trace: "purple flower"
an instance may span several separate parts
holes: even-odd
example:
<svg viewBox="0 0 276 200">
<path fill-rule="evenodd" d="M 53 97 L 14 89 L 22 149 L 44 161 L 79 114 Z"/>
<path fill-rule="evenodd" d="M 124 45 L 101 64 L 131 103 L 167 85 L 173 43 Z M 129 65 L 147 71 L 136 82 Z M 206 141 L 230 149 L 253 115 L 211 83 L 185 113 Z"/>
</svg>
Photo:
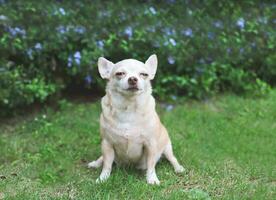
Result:
<svg viewBox="0 0 276 200">
<path fill-rule="evenodd" d="M 163 43 L 165 47 L 166 46 L 169 44 L 169 43 L 170 42 L 166 41 Z"/>
<path fill-rule="evenodd" d="M 176 95 L 172 95 L 171 97 L 174 101 L 175 99 L 176 101 L 177 97 Z"/>
<path fill-rule="evenodd" d="M 268 38 L 272 36 L 272 32 L 266 32 L 264 33 L 265 37 L 267 37 Z M 274 34 L 274 33 L 273 32 L 273 34 Z"/>
<path fill-rule="evenodd" d="M 212 24 L 217 28 L 222 28 L 223 27 L 223 23 L 220 21 L 216 21 Z"/>
<path fill-rule="evenodd" d="M 244 48 L 240 48 L 239 52 L 241 53 L 239 54 L 243 54 L 244 52 Z"/>
<path fill-rule="evenodd" d="M 192 15 L 193 13 L 193 11 L 189 9 L 188 12 L 189 15 Z"/>
<path fill-rule="evenodd" d="M 19 34 L 24 35 L 26 34 L 26 31 L 23 29 L 21 29 L 17 27 L 16 26 L 14 30 Z"/>
<path fill-rule="evenodd" d="M 41 43 L 36 43 L 34 48 L 37 50 L 41 50 L 42 48 L 42 47 Z"/>
<path fill-rule="evenodd" d="M 27 50 L 27 54 L 31 60 L 32 58 L 33 60 L 33 50 L 31 48 Z"/>
<path fill-rule="evenodd" d="M 227 48 L 227 52 L 229 55 L 232 51 L 232 49 L 231 48 Z"/>
<path fill-rule="evenodd" d="M 208 32 L 207 35 L 209 39 L 213 40 L 215 37 L 215 33 L 213 32 Z"/>
<path fill-rule="evenodd" d="M 205 60 L 202 58 L 200 58 L 199 63 L 201 64 L 205 64 Z"/>
<path fill-rule="evenodd" d="M 153 26 L 149 26 L 151 27 L 146 27 L 146 30 L 150 32 L 155 32 L 156 30 L 157 29 Z"/>
<path fill-rule="evenodd" d="M 11 27 L 8 28 L 11 35 L 13 36 L 22 35 L 20 36 L 25 36 L 26 35 L 26 31 L 25 30 L 18 27 L 13 28 Z"/>
<path fill-rule="evenodd" d="M 81 34 L 83 34 L 86 30 L 86 28 L 82 26 L 78 26 L 74 28 L 74 32 Z"/>
<path fill-rule="evenodd" d="M 258 20 L 260 23 L 267 24 L 268 23 L 268 19 L 265 17 L 259 17 Z"/>
<path fill-rule="evenodd" d="M 120 21 L 124 21 L 128 18 L 126 18 L 126 14 L 124 12 L 120 12 L 122 13 L 119 13 L 119 18 L 122 20 Z"/>
<path fill-rule="evenodd" d="M 176 46 L 177 43 L 176 42 L 173 38 L 170 38 L 169 41 L 173 46 Z"/>
<path fill-rule="evenodd" d="M 167 0 L 165 1 L 169 4 L 172 4 L 176 2 L 176 0 Z"/>
<path fill-rule="evenodd" d="M 174 57 L 170 56 L 167 58 L 169 64 L 171 64 L 171 65 L 175 63 L 175 61 Z"/>
<path fill-rule="evenodd" d="M 59 11 L 61 15 L 66 15 L 66 13 L 64 9 L 63 8 L 59 8 Z"/>
<path fill-rule="evenodd" d="M 101 48 L 101 50 L 104 46 L 104 42 L 101 40 L 100 40 L 96 42 L 97 47 Z"/>
<path fill-rule="evenodd" d="M 153 45 L 152 43 L 153 47 L 158 48 L 160 47 L 160 43 L 157 41 L 153 41 Z"/>
<path fill-rule="evenodd" d="M 188 37 L 192 37 L 193 35 L 193 30 L 190 28 L 188 28 L 183 30 L 182 29 L 181 33 L 186 36 Z"/>
<path fill-rule="evenodd" d="M 200 75 L 204 72 L 204 68 L 201 66 L 202 67 L 197 67 L 195 68 L 198 75 Z"/>
<path fill-rule="evenodd" d="M 249 45 L 251 45 L 251 47 L 255 48 L 256 47 L 256 43 L 254 42 L 253 42 Z"/>
<path fill-rule="evenodd" d="M 168 111 L 169 113 L 169 111 L 173 110 L 174 106 L 170 104 L 166 106 L 166 111 Z"/>
<path fill-rule="evenodd" d="M 149 10 L 154 16 L 157 12 L 154 7 L 151 6 L 149 9 Z"/>
<path fill-rule="evenodd" d="M 126 35 L 130 38 L 131 38 L 133 34 L 133 30 L 132 27 L 128 26 L 129 27 L 126 27 L 124 31 L 125 35 Z"/>
<path fill-rule="evenodd" d="M 207 57 L 206 59 L 206 63 L 209 64 L 213 62 L 213 59 L 211 57 Z"/>
<path fill-rule="evenodd" d="M 171 35 L 175 35 L 175 30 L 167 27 L 162 30 L 164 31 L 166 35 L 171 36 Z"/>
<path fill-rule="evenodd" d="M 80 65 L 81 61 L 81 54 L 78 50 L 76 53 L 75 51 L 74 58 L 74 59 L 77 65 Z"/>
<path fill-rule="evenodd" d="M 68 31 L 67 27 L 66 27 L 62 25 L 58 26 L 56 29 L 59 33 L 63 34 L 67 32 Z"/>
<path fill-rule="evenodd" d="M 92 82 L 92 77 L 89 75 L 88 74 L 85 78 L 85 82 L 90 85 Z"/>
<path fill-rule="evenodd" d="M 5 15 L 0 15 L 0 20 L 3 20 L 4 21 L 8 19 Z"/>
<path fill-rule="evenodd" d="M 9 31 L 12 36 L 16 36 L 17 34 L 17 33 L 13 28 L 9 28 Z"/>
<path fill-rule="evenodd" d="M 99 16 L 102 18 L 110 17 L 111 16 L 111 12 L 107 10 L 102 10 L 99 12 Z"/>
<path fill-rule="evenodd" d="M 67 62 L 68 60 L 67 67 L 70 68 L 71 68 L 73 63 L 73 60 L 71 55 L 69 56 Z"/>
<path fill-rule="evenodd" d="M 239 18 L 236 23 L 237 26 L 241 29 L 243 29 L 245 26 L 245 20 L 243 18 Z"/>
<path fill-rule="evenodd" d="M 74 58 L 79 59 L 81 59 L 81 54 L 78 50 L 76 53 L 75 51 Z"/>
</svg>

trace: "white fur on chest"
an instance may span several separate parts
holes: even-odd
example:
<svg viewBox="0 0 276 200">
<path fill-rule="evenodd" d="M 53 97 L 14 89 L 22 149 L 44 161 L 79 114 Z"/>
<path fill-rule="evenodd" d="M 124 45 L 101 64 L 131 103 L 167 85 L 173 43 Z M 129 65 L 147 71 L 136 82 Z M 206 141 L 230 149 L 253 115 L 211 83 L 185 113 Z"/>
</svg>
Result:
<svg viewBox="0 0 276 200">
<path fill-rule="evenodd" d="M 104 115 L 103 117 L 104 123 L 102 123 L 102 127 L 104 136 L 113 146 L 115 150 L 116 156 L 116 160 L 120 162 L 126 163 L 133 162 L 138 162 L 142 156 L 143 150 L 144 138 L 145 131 L 139 122 L 141 120 L 132 120 L 140 117 L 133 114 L 128 117 L 127 119 L 122 116 L 115 119 L 121 119 L 121 120 L 105 119 Z"/>
<path fill-rule="evenodd" d="M 101 123 L 102 133 L 104 136 L 114 147 L 117 159 L 125 163 L 132 162 L 137 162 L 141 159 L 143 152 L 143 148 L 146 136 L 150 131 L 150 127 L 152 127 L 152 121 L 153 117 L 152 106 L 150 101 L 145 104 L 145 108 L 138 107 L 140 106 L 135 103 L 134 104 L 127 102 L 114 106 L 104 97 L 102 101 L 102 105 L 103 111 L 101 117 Z"/>
</svg>

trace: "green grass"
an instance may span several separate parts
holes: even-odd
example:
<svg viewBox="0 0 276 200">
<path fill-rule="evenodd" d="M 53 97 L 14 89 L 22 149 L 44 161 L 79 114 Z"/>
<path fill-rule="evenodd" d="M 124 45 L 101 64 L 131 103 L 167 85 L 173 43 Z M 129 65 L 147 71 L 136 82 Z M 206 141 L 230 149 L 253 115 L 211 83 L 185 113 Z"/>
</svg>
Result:
<svg viewBox="0 0 276 200">
<path fill-rule="evenodd" d="M 100 169 L 96 170 L 86 169 L 86 163 L 95 159 L 100 155 L 99 119 L 100 109 L 99 102 L 82 104 L 62 102 L 62 109 L 58 111 L 48 109 L 33 116 L 12 120 L 0 126 L 0 198 L 13 199 L 133 199 L 275 199 L 276 193 L 276 137 L 276 89 L 265 99 L 254 99 L 238 97 L 230 95 L 215 98 L 205 103 L 195 102 L 187 102 L 177 106 L 170 112 L 159 106 L 158 111 L 163 122 L 169 130 L 175 154 L 179 160 L 186 168 L 186 173 L 182 175 L 176 175 L 168 162 L 163 160 L 157 164 L 157 174 L 161 182 L 161 186 L 148 186 L 143 173 L 132 168 L 120 168 L 114 167 L 110 179 L 105 183 L 96 185 L 95 180 L 100 173 Z"/>
</svg>

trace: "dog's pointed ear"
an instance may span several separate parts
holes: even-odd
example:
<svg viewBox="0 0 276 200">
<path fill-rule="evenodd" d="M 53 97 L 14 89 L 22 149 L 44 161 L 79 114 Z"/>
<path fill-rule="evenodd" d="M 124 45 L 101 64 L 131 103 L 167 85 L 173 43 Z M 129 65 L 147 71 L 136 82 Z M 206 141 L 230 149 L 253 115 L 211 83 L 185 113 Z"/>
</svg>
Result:
<svg viewBox="0 0 276 200">
<path fill-rule="evenodd" d="M 114 64 L 110 61 L 104 58 L 105 57 L 100 57 L 98 60 L 98 69 L 100 74 L 103 79 L 109 79 L 111 75 L 112 70 L 114 66 Z"/>
<path fill-rule="evenodd" d="M 156 54 L 154 54 L 150 56 L 145 63 L 146 67 L 147 66 L 149 70 L 149 76 L 150 80 L 154 79 L 154 77 L 156 73 L 158 62 Z"/>
</svg>

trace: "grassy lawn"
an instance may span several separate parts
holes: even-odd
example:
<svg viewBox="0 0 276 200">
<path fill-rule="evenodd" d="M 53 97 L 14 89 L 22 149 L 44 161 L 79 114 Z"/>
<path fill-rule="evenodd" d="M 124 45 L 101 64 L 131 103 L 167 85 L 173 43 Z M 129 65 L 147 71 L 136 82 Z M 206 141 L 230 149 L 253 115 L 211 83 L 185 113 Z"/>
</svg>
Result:
<svg viewBox="0 0 276 200">
<path fill-rule="evenodd" d="M 145 174 L 132 168 L 113 168 L 111 178 L 105 183 L 96 185 L 95 181 L 101 170 L 86 169 L 87 162 L 96 159 L 100 154 L 99 120 L 100 108 L 99 103 L 62 103 L 62 109 L 58 111 L 48 109 L 33 116 L 12 120 L 7 123 L 0 125 L 0 199 L 141 199 L 275 199 L 276 193 L 276 89 L 267 98 L 261 99 L 243 98 L 230 95 L 215 98 L 205 103 L 195 102 L 187 102 L 176 106 L 172 111 L 167 111 L 162 106 L 158 106 L 158 111 L 170 134 L 176 156 L 186 169 L 186 173 L 182 175 L 176 175 L 167 161 L 163 160 L 157 164 L 157 174 L 161 182 L 161 186 L 150 186 L 146 184 Z"/>
</svg>

